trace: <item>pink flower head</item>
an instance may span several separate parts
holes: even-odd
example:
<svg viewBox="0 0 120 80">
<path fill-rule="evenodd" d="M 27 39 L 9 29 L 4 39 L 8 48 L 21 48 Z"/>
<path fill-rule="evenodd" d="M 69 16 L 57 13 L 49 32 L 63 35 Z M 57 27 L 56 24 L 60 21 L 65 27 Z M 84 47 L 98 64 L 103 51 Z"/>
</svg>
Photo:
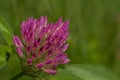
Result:
<svg viewBox="0 0 120 80">
<path fill-rule="evenodd" d="M 33 17 L 28 19 L 29 20 L 23 21 L 23 22 L 21 26 L 21 38 L 20 40 L 18 36 L 14 36 L 13 39 L 13 43 L 15 44 L 17 52 L 20 58 L 25 60 L 21 60 L 25 62 L 22 62 L 29 66 L 34 65 L 34 67 L 37 69 L 35 70 L 40 69 L 47 73 L 52 74 L 58 73 L 56 69 L 59 64 L 65 64 L 69 62 L 70 60 L 68 59 L 66 54 L 64 53 L 67 49 L 69 45 L 66 42 L 66 41 L 68 37 L 69 32 L 68 31 L 68 26 L 69 22 L 68 21 L 62 22 L 62 18 L 61 18 L 55 23 L 49 23 L 47 22 L 47 18 L 46 16 L 42 16 L 38 19 L 34 19 Z"/>
</svg>

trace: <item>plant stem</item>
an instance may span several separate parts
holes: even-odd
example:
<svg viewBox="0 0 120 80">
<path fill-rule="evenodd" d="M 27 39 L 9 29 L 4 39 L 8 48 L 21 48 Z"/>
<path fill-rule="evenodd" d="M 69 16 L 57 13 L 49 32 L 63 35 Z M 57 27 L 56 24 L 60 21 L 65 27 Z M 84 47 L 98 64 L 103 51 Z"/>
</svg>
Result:
<svg viewBox="0 0 120 80">
<path fill-rule="evenodd" d="M 22 70 L 21 72 L 11 79 L 12 80 L 16 80 L 25 74 L 23 72 Z"/>
</svg>

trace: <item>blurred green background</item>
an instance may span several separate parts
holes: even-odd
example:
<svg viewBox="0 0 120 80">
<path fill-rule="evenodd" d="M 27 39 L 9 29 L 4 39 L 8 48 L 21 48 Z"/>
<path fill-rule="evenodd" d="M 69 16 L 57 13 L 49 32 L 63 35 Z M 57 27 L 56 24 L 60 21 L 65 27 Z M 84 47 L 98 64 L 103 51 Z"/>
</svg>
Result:
<svg viewBox="0 0 120 80">
<path fill-rule="evenodd" d="M 69 37 L 68 42 L 70 45 L 69 49 L 67 51 L 67 55 L 68 53 L 70 60 L 71 58 L 71 63 L 78 64 L 78 63 L 83 64 L 93 64 L 103 65 L 107 67 L 113 71 L 115 73 L 120 76 L 120 0 L 0 0 L 0 14 L 7 22 L 10 26 L 11 28 L 14 32 L 14 34 L 19 34 L 20 36 L 20 25 L 22 21 L 32 16 L 38 18 L 45 15 L 48 17 L 49 22 L 53 22 L 57 21 L 60 16 L 62 16 L 64 20 L 69 20 L 70 24 L 69 25 L 70 36 Z M 4 44 L 5 43 L 0 34 L 0 44 Z M 12 71 L 10 67 L 9 72 L 10 74 Z M 17 71 L 13 71 L 16 72 L 17 74 Z M 4 73 L 6 73 L 5 70 Z"/>
</svg>

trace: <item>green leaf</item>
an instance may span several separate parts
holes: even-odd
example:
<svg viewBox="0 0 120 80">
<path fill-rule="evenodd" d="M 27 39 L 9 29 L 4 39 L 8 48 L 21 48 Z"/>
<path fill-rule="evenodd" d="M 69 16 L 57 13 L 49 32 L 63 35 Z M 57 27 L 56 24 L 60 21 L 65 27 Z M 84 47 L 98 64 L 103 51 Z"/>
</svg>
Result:
<svg viewBox="0 0 120 80">
<path fill-rule="evenodd" d="M 76 76 L 72 73 L 70 73 L 72 72 L 67 69 L 59 69 L 57 74 L 53 76 L 51 76 L 50 80 L 84 80 Z"/>
<path fill-rule="evenodd" d="M 69 65 L 64 68 L 66 69 L 62 69 L 58 70 L 58 74 L 55 75 L 50 78 L 50 80 L 120 80 L 118 77 L 111 72 L 109 72 L 111 71 L 105 68 L 106 67 L 96 66 L 85 65 L 81 65 L 77 64 L 79 65 Z"/>
<path fill-rule="evenodd" d="M 0 45 L 0 70 L 3 66 L 4 65 L 5 65 L 7 60 L 8 60 L 9 55 L 8 55 L 11 51 L 11 47 L 6 46 L 4 45 Z"/>
<path fill-rule="evenodd" d="M 1 32 L 3 36 L 9 46 L 13 45 L 12 44 L 12 37 L 13 33 L 11 29 L 6 22 L 2 17 L 1 15 L 0 18 L 0 34 Z"/>
<path fill-rule="evenodd" d="M 11 78 L 15 77 L 16 75 L 19 74 L 19 72 L 21 72 L 21 65 L 18 58 L 17 55 L 15 55 L 15 53 L 13 51 L 10 53 L 10 57 L 9 60 L 7 62 L 5 62 L 5 66 L 4 65 L 1 66 L 2 67 L 2 69 L 0 69 L 0 80 L 11 80 Z M 4 77 L 7 76 L 7 77 Z M 4 75 L 6 75 L 4 76 Z M 3 67 L 2 66 L 3 66 Z M 28 80 L 29 80 L 29 79 Z"/>
</svg>

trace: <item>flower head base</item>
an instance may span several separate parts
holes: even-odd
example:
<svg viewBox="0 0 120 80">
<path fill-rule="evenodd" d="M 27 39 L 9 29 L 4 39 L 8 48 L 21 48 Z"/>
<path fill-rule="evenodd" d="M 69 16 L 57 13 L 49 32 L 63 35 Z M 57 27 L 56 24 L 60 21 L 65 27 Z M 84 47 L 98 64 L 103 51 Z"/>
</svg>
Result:
<svg viewBox="0 0 120 80">
<path fill-rule="evenodd" d="M 21 41 L 18 36 L 14 36 L 13 39 L 13 43 L 15 44 L 16 48 L 16 50 L 19 56 L 22 60 L 23 66 L 26 65 L 29 67 L 33 67 L 36 70 L 42 70 L 47 73 L 52 74 L 58 73 L 56 69 L 59 64 L 65 64 L 69 62 L 70 61 L 67 57 L 67 55 L 63 52 L 65 52 L 69 45 L 65 43 L 68 37 L 69 32 L 68 31 L 68 21 L 62 22 L 62 18 L 59 19 L 56 23 L 52 23 L 48 24 L 47 21 L 47 17 L 45 16 L 43 16 L 38 19 L 30 18 L 22 23 L 21 28 Z"/>
</svg>

